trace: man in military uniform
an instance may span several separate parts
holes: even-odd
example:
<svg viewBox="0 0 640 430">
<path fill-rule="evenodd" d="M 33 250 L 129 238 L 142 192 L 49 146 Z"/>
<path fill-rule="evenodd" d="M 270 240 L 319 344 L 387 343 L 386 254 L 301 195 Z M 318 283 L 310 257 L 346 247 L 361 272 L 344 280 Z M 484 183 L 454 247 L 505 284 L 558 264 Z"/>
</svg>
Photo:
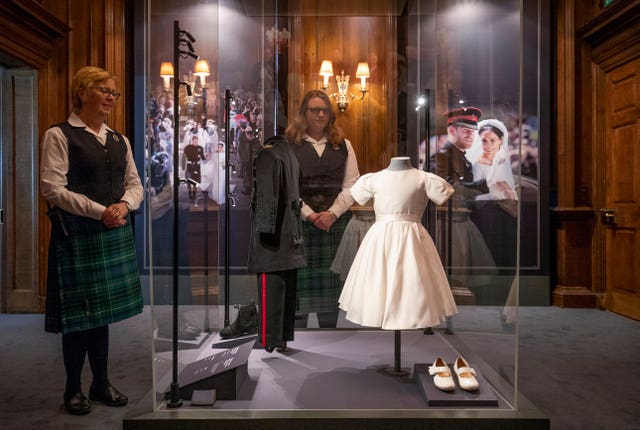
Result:
<svg viewBox="0 0 640 430">
<path fill-rule="evenodd" d="M 199 145 L 198 135 L 194 133 L 191 137 L 190 143 L 186 145 L 183 151 L 182 168 L 185 170 L 186 178 L 194 181 L 198 183 L 202 182 L 201 178 L 200 161 L 205 159 L 203 147 Z M 189 198 L 195 199 L 197 190 L 196 186 L 192 183 L 188 181 Z"/>
<path fill-rule="evenodd" d="M 473 182 L 473 166 L 466 156 L 466 152 L 473 144 L 479 120 L 482 114 L 480 108 L 470 107 L 460 107 L 446 112 L 448 141 L 442 149 L 434 154 L 430 160 L 430 169 L 453 185 L 455 192 L 448 202 L 446 210 L 437 211 L 437 217 L 443 227 L 437 229 L 435 233 L 436 243 L 441 251 L 446 251 L 443 256 L 449 271 L 451 287 L 457 300 L 465 299 L 469 300 L 468 305 L 475 302 L 474 294 L 467 287 L 477 286 L 485 281 L 484 277 L 474 276 L 482 273 L 475 268 L 495 267 L 495 263 L 483 237 L 471 219 L 476 206 L 472 203 L 477 195 L 487 193 L 488 189 L 485 179 Z M 446 328 L 451 329 L 449 320 Z"/>
<path fill-rule="evenodd" d="M 473 182 L 472 165 L 464 154 L 473 144 L 479 120 L 482 114 L 480 108 L 470 107 L 461 107 L 446 112 L 448 141 L 443 148 L 431 157 L 431 171 L 446 179 L 452 184 L 460 183 L 466 190 L 457 185 L 458 191 L 462 191 L 466 196 L 488 192 L 486 181 Z"/>
</svg>

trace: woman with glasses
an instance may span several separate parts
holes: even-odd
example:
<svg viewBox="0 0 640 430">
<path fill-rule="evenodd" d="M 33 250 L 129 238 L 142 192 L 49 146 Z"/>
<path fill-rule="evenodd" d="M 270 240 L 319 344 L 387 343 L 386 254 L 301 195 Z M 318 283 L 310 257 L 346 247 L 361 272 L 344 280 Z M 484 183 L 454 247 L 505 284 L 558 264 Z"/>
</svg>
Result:
<svg viewBox="0 0 640 430">
<path fill-rule="evenodd" d="M 84 415 L 91 411 L 90 399 L 110 406 L 124 406 L 129 399 L 110 384 L 108 376 L 109 324 L 134 316 L 142 311 L 141 290 L 129 213 L 139 207 L 143 199 L 143 189 L 134 162 L 128 138 L 104 124 L 121 94 L 116 90 L 116 77 L 107 71 L 96 67 L 87 66 L 80 69 L 73 78 L 71 91 L 73 111 L 65 122 L 52 127 L 44 133 L 40 177 L 41 192 L 50 207 L 49 214 L 52 223 L 48 265 L 45 331 L 62 334 L 63 361 L 67 377 L 63 399 L 66 410 L 73 415 Z M 87 354 L 93 376 L 88 398 L 82 393 L 81 374 Z"/>
<path fill-rule="evenodd" d="M 304 314 L 316 311 L 320 327 L 336 327 L 338 312 L 338 299 L 343 286 L 338 275 L 330 271 L 330 265 L 335 255 L 345 228 L 351 216 L 350 207 L 354 202 L 349 190 L 359 176 L 358 165 L 352 145 L 344 136 L 343 132 L 335 123 L 336 119 L 328 96 L 321 90 L 312 90 L 303 97 L 298 113 L 285 132 L 301 167 L 302 179 L 300 194 L 303 201 L 301 212 L 303 227 L 306 266 L 298 270 L 297 299 L 299 313 Z"/>
</svg>

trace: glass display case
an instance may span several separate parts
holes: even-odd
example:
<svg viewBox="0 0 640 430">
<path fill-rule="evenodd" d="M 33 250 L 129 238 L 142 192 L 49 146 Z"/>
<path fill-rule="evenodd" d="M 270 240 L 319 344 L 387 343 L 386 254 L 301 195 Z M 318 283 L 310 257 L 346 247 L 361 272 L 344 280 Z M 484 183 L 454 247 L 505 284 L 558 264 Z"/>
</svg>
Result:
<svg viewBox="0 0 640 430">
<path fill-rule="evenodd" d="M 518 312 L 521 271 L 540 267 L 540 157 L 541 51 L 540 33 L 546 24 L 540 1 L 377 0 L 348 2 L 199 0 L 176 2 L 153 0 L 145 7 L 146 183 L 144 276 L 149 280 L 153 325 L 153 413 L 163 419 L 204 418 L 225 420 L 260 419 L 321 419 L 422 419 L 517 419 L 524 410 L 526 418 L 544 427 L 545 419 L 518 392 Z M 267 138 L 282 134 L 298 115 L 304 94 L 315 89 L 327 93 L 338 125 L 351 145 L 361 175 L 383 171 L 394 157 L 406 157 L 413 168 L 445 179 L 455 192 L 444 204 L 429 203 L 418 222 L 428 232 L 437 252 L 423 250 L 445 271 L 447 288 L 458 309 L 436 326 L 388 330 L 354 324 L 341 309 L 334 327 L 323 325 L 324 310 L 302 309 L 299 294 L 295 338 L 282 350 L 268 351 L 256 341 L 261 311 L 257 275 L 247 270 L 251 225 L 251 202 L 254 183 L 252 158 Z M 340 287 L 351 270 L 355 252 L 376 219 L 371 200 L 342 214 L 345 229 L 338 245 L 350 245 L 350 251 L 330 256 L 331 275 Z M 432 374 L 446 362 L 453 377 L 454 389 L 438 389 Z M 477 390 L 460 388 L 471 372 L 479 384 Z M 374 294 L 385 286 L 374 282 L 366 287 Z M 473 368 L 458 376 L 456 367 Z M 400 277 L 407 267 L 394 267 Z"/>
</svg>

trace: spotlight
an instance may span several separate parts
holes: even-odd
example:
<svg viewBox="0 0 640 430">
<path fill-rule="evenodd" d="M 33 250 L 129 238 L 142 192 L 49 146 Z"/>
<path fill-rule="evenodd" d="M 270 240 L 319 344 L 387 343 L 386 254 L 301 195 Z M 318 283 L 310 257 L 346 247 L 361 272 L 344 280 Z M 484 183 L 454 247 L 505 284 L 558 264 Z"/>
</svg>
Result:
<svg viewBox="0 0 640 430">
<path fill-rule="evenodd" d="M 200 57 L 196 54 L 194 52 L 188 51 L 180 51 L 180 56 L 183 58 L 187 58 L 187 56 L 191 57 L 196 60 L 198 60 Z"/>
<path fill-rule="evenodd" d="M 188 40 L 181 39 L 180 42 L 181 45 L 185 45 L 188 47 L 189 51 L 193 52 L 194 50 L 194 48 L 191 42 Z"/>
<path fill-rule="evenodd" d="M 196 41 L 196 39 L 192 36 L 188 30 L 180 30 L 180 34 L 185 36 L 193 43 L 197 42 Z"/>
</svg>

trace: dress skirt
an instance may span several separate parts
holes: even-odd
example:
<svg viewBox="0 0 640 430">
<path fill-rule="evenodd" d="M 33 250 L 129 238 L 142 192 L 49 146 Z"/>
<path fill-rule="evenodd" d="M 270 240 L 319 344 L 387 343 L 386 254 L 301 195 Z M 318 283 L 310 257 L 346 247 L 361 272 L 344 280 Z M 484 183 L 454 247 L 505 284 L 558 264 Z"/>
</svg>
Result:
<svg viewBox="0 0 640 430">
<path fill-rule="evenodd" d="M 437 250 L 429 234 L 420 223 L 418 217 L 411 221 L 402 219 L 402 215 L 392 215 L 381 221 L 376 221 L 369 230 L 360 247 L 346 281 L 340 300 L 340 307 L 347 312 L 346 319 L 360 325 L 393 330 L 424 328 L 438 325 L 447 317 L 456 313 L 457 309 L 450 290 L 446 274 L 439 259 Z"/>
</svg>

